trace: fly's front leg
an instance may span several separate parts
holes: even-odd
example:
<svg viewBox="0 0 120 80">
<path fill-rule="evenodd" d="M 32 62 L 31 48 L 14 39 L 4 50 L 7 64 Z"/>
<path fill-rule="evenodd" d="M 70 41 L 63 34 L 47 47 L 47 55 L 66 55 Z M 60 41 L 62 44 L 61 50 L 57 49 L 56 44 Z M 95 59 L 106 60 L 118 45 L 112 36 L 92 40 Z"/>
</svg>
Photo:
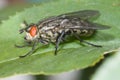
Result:
<svg viewBox="0 0 120 80">
<path fill-rule="evenodd" d="M 28 45 L 19 45 L 15 44 L 15 47 L 19 48 L 23 48 L 27 46 Z"/>
<path fill-rule="evenodd" d="M 100 45 L 98 45 L 90 43 L 80 38 L 77 34 L 73 33 L 76 38 L 81 42 L 83 42 L 89 45 L 96 47 L 103 47 Z"/>
<path fill-rule="evenodd" d="M 59 47 L 60 42 L 61 42 L 63 37 L 65 33 L 65 31 L 62 31 L 62 32 L 58 37 L 56 40 L 55 51 L 55 55 L 57 55 L 58 45 Z"/>
<path fill-rule="evenodd" d="M 37 42 L 34 42 L 34 43 L 31 50 L 27 53 L 24 55 L 18 57 L 23 58 L 33 53 L 37 44 Z"/>
<path fill-rule="evenodd" d="M 15 47 L 19 48 L 23 48 L 31 45 L 32 43 L 31 42 L 27 42 L 27 44 L 21 45 L 19 45 L 15 44 Z"/>
</svg>

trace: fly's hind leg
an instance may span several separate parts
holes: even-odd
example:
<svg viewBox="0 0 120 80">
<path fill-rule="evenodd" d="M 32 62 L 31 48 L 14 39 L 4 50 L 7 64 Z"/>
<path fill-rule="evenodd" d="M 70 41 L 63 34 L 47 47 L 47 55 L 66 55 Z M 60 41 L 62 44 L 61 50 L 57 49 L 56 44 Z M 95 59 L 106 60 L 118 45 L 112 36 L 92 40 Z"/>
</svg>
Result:
<svg viewBox="0 0 120 80">
<path fill-rule="evenodd" d="M 76 34 L 73 35 L 81 42 L 83 42 L 89 45 L 96 47 L 103 47 L 101 45 L 97 45 L 92 43 L 90 43 L 82 39 Z"/>
</svg>

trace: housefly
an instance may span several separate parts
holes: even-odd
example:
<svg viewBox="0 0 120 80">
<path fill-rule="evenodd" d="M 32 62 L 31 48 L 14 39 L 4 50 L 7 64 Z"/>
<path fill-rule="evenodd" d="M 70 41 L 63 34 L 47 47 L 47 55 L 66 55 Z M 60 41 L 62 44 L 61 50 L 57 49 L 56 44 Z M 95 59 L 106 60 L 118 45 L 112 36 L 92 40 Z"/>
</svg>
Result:
<svg viewBox="0 0 120 80">
<path fill-rule="evenodd" d="M 30 51 L 26 54 L 19 57 L 25 57 L 33 53 L 37 44 L 42 43 L 47 45 L 47 44 L 51 43 L 55 43 L 55 51 L 54 53 L 56 56 L 58 48 L 60 43 L 63 41 L 64 41 L 65 38 L 68 34 L 68 36 L 71 35 L 75 36 L 79 41 L 95 47 L 101 47 L 100 45 L 96 45 L 92 43 L 90 43 L 82 39 L 81 36 L 89 36 L 93 35 L 96 30 L 110 29 L 109 28 L 111 27 L 104 25 L 100 24 L 91 22 L 90 19 L 96 16 L 99 16 L 100 15 L 99 11 L 95 10 L 84 10 L 80 11 L 72 12 L 60 15 L 47 18 L 44 19 L 40 21 L 36 24 L 30 24 L 30 25 L 25 21 L 24 20 L 24 24 L 26 27 L 22 29 L 20 29 L 20 33 L 26 32 L 26 36 L 24 38 L 27 44 L 28 45 L 32 45 L 32 47 L 31 51 Z M 16 45 L 16 47 L 23 47 L 27 45 L 21 46 Z"/>
</svg>

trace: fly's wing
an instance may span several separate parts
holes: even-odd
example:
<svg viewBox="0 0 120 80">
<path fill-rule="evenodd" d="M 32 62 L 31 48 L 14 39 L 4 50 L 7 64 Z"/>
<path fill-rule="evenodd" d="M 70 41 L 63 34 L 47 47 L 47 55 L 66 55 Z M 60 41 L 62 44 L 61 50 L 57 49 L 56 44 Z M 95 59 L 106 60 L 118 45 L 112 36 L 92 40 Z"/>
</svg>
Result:
<svg viewBox="0 0 120 80">
<path fill-rule="evenodd" d="M 77 26 L 69 27 L 69 29 L 87 29 L 96 30 L 100 30 L 109 29 L 110 27 L 109 26 L 96 23 L 89 23 L 89 24 L 82 26 Z"/>
<path fill-rule="evenodd" d="M 39 21 L 39 24 L 43 22 L 49 22 L 54 20 L 58 17 L 52 16 L 50 16 L 50 17 L 42 19 L 43 20 Z"/>
<path fill-rule="evenodd" d="M 109 29 L 110 27 L 109 26 L 96 23 L 90 23 L 88 27 L 85 29 L 93 29 L 98 30 Z"/>
<path fill-rule="evenodd" d="M 46 18 L 42 19 L 38 24 L 45 22 L 47 23 L 48 22 L 52 21 L 63 18 L 77 18 L 84 19 L 84 20 L 92 18 L 100 15 L 99 11 L 95 10 L 81 10 L 83 11 L 79 11 L 68 13 L 62 14 L 57 16 L 53 16 Z"/>
<path fill-rule="evenodd" d="M 61 16 L 65 17 L 70 18 L 75 18 L 88 19 L 95 17 L 100 15 L 99 11 L 95 10 L 81 10 L 83 11 L 78 11 L 64 14 L 57 16 L 59 17 L 63 17 Z"/>
</svg>

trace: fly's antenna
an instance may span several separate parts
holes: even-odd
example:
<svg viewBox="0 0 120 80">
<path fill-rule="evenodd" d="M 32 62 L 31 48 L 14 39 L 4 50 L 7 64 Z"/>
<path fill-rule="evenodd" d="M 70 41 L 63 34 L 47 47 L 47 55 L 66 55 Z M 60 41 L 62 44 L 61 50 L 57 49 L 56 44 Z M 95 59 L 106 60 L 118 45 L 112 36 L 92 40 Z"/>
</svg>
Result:
<svg viewBox="0 0 120 80">
<path fill-rule="evenodd" d="M 27 28 L 28 24 L 27 23 L 24 19 L 23 23 Z"/>
<path fill-rule="evenodd" d="M 26 23 L 25 19 L 21 25 L 22 29 L 19 30 L 20 34 L 22 34 L 25 30 L 26 32 L 26 30 L 28 26 L 27 21 Z"/>
</svg>

